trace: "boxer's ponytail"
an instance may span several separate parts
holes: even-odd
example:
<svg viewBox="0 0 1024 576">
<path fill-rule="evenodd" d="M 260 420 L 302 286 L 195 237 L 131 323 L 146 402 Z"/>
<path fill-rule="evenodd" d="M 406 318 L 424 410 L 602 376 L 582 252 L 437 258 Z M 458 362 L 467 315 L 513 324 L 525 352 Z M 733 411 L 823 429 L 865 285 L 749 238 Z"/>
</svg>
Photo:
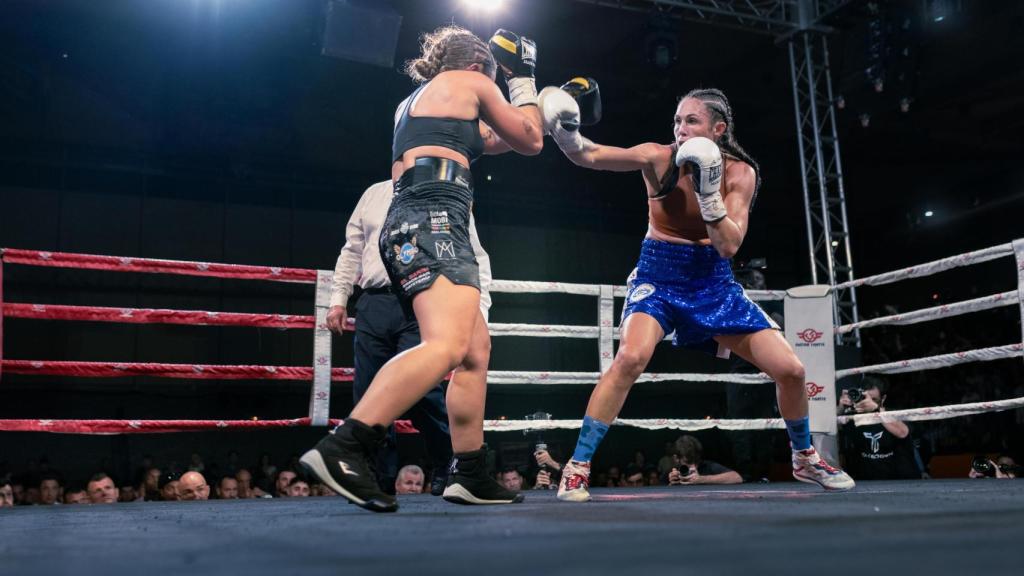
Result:
<svg viewBox="0 0 1024 576">
<path fill-rule="evenodd" d="M 496 65 L 487 43 L 468 30 L 454 25 L 450 25 L 439 28 L 433 32 L 425 34 L 421 37 L 421 57 L 405 62 L 404 72 L 416 82 L 421 84 L 430 80 L 442 72 L 450 70 L 463 70 L 473 64 L 480 64 L 485 75 L 492 76 L 496 69 Z"/>
</svg>

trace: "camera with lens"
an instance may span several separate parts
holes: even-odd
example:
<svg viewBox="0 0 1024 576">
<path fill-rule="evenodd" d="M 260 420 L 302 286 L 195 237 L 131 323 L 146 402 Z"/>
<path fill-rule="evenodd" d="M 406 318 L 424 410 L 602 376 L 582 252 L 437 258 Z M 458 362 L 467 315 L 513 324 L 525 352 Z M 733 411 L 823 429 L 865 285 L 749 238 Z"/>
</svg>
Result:
<svg viewBox="0 0 1024 576">
<path fill-rule="evenodd" d="M 995 477 L 996 473 L 996 466 L 984 455 L 974 456 L 971 466 L 975 472 L 986 477 Z"/>
<path fill-rule="evenodd" d="M 852 388 L 847 390 L 847 394 L 850 399 L 854 404 L 858 403 L 864 399 L 866 395 L 863 389 L 859 388 Z"/>
<path fill-rule="evenodd" d="M 547 445 L 542 436 L 542 433 L 540 429 L 524 429 L 524 434 L 532 439 L 535 446 L 534 452 L 535 451 L 547 450 Z M 552 414 L 541 411 L 538 411 L 534 413 L 526 415 L 525 419 L 529 421 L 546 421 L 552 419 Z"/>
</svg>

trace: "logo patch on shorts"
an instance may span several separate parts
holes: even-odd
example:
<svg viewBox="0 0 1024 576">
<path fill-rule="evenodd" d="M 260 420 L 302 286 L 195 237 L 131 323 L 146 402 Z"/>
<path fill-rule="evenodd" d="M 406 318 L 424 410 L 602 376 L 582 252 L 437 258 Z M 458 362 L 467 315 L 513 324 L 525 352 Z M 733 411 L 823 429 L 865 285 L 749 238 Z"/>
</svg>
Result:
<svg viewBox="0 0 1024 576">
<path fill-rule="evenodd" d="M 435 242 L 435 252 L 437 260 L 456 260 L 454 249 L 453 241 L 449 240 Z"/>
<path fill-rule="evenodd" d="M 392 247 L 394 251 L 396 260 L 401 263 L 406 265 L 412 262 L 419 250 L 417 247 L 417 239 L 414 235 L 409 241 L 402 244 L 401 245 L 395 244 Z"/>
<path fill-rule="evenodd" d="M 628 299 L 629 303 L 636 303 L 646 298 L 655 292 L 655 286 L 646 283 L 635 286 L 629 294 Z"/>
<path fill-rule="evenodd" d="M 431 233 L 437 234 L 442 233 L 447 234 L 451 232 L 451 228 L 447 211 L 430 211 L 429 215 L 431 227 Z"/>
</svg>

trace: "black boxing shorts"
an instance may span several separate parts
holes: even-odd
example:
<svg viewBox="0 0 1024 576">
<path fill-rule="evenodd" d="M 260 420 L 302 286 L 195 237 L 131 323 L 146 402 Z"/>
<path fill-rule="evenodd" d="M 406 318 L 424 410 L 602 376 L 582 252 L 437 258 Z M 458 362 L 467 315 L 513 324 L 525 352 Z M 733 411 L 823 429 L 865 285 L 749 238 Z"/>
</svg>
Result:
<svg viewBox="0 0 1024 576">
<path fill-rule="evenodd" d="M 419 292 L 428 289 L 441 274 L 454 284 L 472 286 L 480 290 L 479 269 L 469 237 L 470 210 L 473 196 L 471 176 L 468 169 L 453 161 L 434 158 L 420 158 L 414 167 L 407 170 L 395 185 L 395 194 L 382 228 L 379 241 L 379 249 L 394 292 L 408 301 Z"/>
</svg>

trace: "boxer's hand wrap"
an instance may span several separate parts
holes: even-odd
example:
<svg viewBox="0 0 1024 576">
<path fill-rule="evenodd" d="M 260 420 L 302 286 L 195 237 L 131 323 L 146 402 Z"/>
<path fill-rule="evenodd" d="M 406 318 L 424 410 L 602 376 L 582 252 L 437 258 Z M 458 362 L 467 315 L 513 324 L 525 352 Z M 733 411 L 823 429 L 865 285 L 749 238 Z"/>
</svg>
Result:
<svg viewBox="0 0 1024 576">
<path fill-rule="evenodd" d="M 502 69 L 506 78 L 519 77 L 526 77 L 533 78 L 536 61 L 536 46 L 533 41 L 525 37 L 521 37 L 516 34 L 503 29 L 498 29 L 492 36 L 489 42 L 489 47 L 497 63 Z"/>
<path fill-rule="evenodd" d="M 577 103 L 570 94 L 563 90 L 555 87 L 550 86 L 543 89 L 539 96 L 538 101 L 545 133 L 552 136 L 558 147 L 566 153 L 573 153 L 581 151 L 584 147 L 583 139 L 578 130 L 580 123 L 580 110 Z"/>
<path fill-rule="evenodd" d="M 691 176 L 703 219 L 708 223 L 716 222 L 726 217 L 727 213 L 720 191 L 722 177 L 723 161 L 721 153 L 717 145 L 709 139 L 702 137 L 693 137 L 682 144 L 677 151 L 675 158 L 676 165 L 682 167 L 689 165 L 692 171 Z"/>
<path fill-rule="evenodd" d="M 506 80 L 509 92 L 509 99 L 511 104 L 518 107 L 530 105 L 538 105 L 538 96 L 534 78 L 530 77 L 513 77 Z"/>
<path fill-rule="evenodd" d="M 580 125 L 585 126 L 594 125 L 600 121 L 602 113 L 602 103 L 598 84 L 593 78 L 585 77 L 576 77 L 562 85 L 561 89 L 565 91 L 575 99 L 580 108 Z"/>
</svg>

